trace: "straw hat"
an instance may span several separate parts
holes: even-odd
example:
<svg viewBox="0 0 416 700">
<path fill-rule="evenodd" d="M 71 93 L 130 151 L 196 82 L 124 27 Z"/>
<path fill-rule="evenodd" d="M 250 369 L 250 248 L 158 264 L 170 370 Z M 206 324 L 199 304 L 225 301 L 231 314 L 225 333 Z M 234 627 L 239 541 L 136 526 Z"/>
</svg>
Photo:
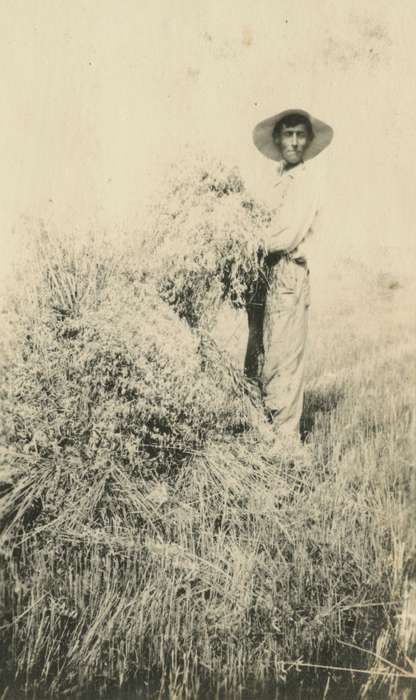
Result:
<svg viewBox="0 0 416 700">
<path fill-rule="evenodd" d="M 271 117 L 260 122 L 253 130 L 253 142 L 262 154 L 271 159 L 278 161 L 282 159 L 280 151 L 273 138 L 273 131 L 276 124 L 283 118 L 293 114 L 299 114 L 310 120 L 314 136 L 304 153 L 303 160 L 309 160 L 317 155 L 330 144 L 333 136 L 333 131 L 331 127 L 323 122 L 317 119 L 304 110 L 298 109 L 290 109 L 281 112 Z"/>
</svg>

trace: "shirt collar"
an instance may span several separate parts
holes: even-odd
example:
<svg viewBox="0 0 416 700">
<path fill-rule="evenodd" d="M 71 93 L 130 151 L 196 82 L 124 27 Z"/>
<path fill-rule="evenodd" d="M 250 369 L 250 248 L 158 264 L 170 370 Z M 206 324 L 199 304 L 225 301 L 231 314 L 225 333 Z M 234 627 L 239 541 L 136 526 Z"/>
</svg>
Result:
<svg viewBox="0 0 416 700">
<path fill-rule="evenodd" d="M 292 179 L 299 173 L 305 171 L 306 168 L 304 160 L 295 167 L 285 171 L 285 162 L 282 160 L 278 162 L 277 168 L 277 172 L 280 177 L 284 176 L 288 176 Z"/>
</svg>

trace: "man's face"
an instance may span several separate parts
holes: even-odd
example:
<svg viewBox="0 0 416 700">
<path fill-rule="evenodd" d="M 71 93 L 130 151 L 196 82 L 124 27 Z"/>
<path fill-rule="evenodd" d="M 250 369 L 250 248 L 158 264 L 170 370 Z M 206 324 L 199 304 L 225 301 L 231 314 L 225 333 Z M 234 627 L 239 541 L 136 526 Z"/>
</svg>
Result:
<svg viewBox="0 0 416 700">
<path fill-rule="evenodd" d="M 284 123 L 276 139 L 276 143 L 281 153 L 283 159 L 290 165 L 296 165 L 302 161 L 304 152 L 309 144 L 310 140 L 306 127 L 302 124 L 291 126 L 286 126 Z"/>
</svg>

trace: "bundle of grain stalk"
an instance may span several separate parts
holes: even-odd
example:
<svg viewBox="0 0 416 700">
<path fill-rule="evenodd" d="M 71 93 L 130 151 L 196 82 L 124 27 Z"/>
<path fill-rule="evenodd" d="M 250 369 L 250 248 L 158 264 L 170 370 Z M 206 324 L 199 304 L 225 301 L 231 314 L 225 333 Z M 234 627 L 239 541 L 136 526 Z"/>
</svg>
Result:
<svg viewBox="0 0 416 700">
<path fill-rule="evenodd" d="M 125 260 L 111 263 L 99 259 L 96 249 L 87 251 L 84 246 L 77 252 L 65 245 L 43 239 L 42 254 L 32 261 L 32 295 L 30 299 L 30 281 L 26 274 L 23 297 L 17 296 L 12 305 L 16 331 L 11 352 L 2 354 L 6 379 L 2 392 L 3 428 L 3 455 L 7 461 L 9 478 L 18 487 L 7 490 L 3 505 L 4 522 L 22 521 L 44 525 L 56 515 L 73 523 L 103 524 L 128 515 L 128 496 L 137 480 L 151 481 L 162 476 L 176 478 L 181 466 L 204 448 L 205 443 L 250 429 L 256 400 L 241 372 L 206 333 L 196 333 L 159 296 L 150 281 L 137 283 L 143 275 L 127 269 Z M 86 267 L 86 259 L 96 271 L 107 265 L 108 275 L 92 281 L 92 270 Z"/>
<path fill-rule="evenodd" d="M 241 309 L 264 276 L 265 251 L 263 242 L 264 232 L 271 221 L 272 213 L 253 199 L 247 191 L 237 169 L 228 169 L 220 162 L 204 157 L 194 158 L 176 165 L 162 192 L 160 192 L 153 212 L 152 223 L 146 235 L 142 253 L 147 263 L 146 270 L 154 276 L 161 297 L 175 309 L 191 326 L 209 328 L 215 320 L 220 305 L 224 302 Z"/>
</svg>

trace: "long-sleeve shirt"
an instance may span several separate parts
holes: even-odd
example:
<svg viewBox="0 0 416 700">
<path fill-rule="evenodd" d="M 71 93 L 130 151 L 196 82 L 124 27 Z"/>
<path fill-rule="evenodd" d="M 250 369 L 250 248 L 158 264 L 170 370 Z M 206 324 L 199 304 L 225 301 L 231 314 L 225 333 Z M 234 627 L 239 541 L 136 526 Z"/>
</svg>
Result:
<svg viewBox="0 0 416 700">
<path fill-rule="evenodd" d="M 264 243 L 270 253 L 284 252 L 296 259 L 307 259 L 307 242 L 313 232 L 313 228 L 320 206 L 321 177 L 318 169 L 313 167 L 310 163 L 302 164 L 286 171 L 280 167 L 264 193 L 266 204 L 273 209 L 274 215 Z"/>
</svg>

